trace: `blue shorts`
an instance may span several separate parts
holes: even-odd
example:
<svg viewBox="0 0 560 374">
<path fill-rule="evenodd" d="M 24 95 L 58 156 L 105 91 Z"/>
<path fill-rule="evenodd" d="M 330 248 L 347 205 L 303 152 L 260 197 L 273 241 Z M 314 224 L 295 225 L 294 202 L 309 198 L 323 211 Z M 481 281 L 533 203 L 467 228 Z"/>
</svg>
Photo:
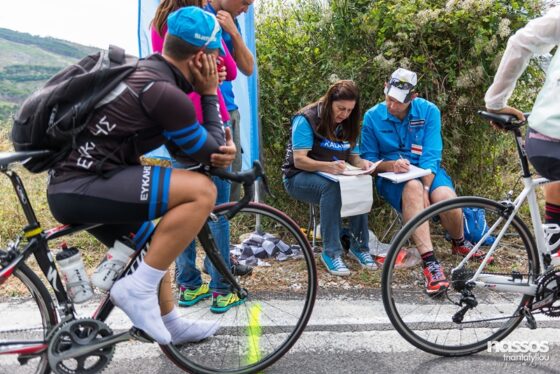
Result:
<svg viewBox="0 0 560 374">
<path fill-rule="evenodd" d="M 402 193 L 406 183 L 394 183 L 387 179 L 379 177 L 376 177 L 376 187 L 379 194 L 395 209 L 400 213 L 402 210 Z M 446 172 L 444 168 L 439 168 L 430 187 L 430 193 L 437 188 L 442 186 L 446 186 L 454 191 L 453 182 Z"/>
</svg>

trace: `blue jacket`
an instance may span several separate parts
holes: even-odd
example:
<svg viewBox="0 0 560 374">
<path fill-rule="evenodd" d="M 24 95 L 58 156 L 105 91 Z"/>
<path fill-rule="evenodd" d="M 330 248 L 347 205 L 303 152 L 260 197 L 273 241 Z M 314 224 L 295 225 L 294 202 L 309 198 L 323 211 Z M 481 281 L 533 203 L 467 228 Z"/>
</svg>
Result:
<svg viewBox="0 0 560 374">
<path fill-rule="evenodd" d="M 385 102 L 379 103 L 367 111 L 364 117 L 360 145 L 361 157 L 374 162 L 380 160 L 397 160 L 401 156 L 411 161 L 411 163 L 422 168 L 429 169 L 436 173 L 439 168 L 442 156 L 441 115 L 436 105 L 422 98 L 417 98 L 412 101 L 408 115 L 401 121 L 389 113 Z"/>
</svg>

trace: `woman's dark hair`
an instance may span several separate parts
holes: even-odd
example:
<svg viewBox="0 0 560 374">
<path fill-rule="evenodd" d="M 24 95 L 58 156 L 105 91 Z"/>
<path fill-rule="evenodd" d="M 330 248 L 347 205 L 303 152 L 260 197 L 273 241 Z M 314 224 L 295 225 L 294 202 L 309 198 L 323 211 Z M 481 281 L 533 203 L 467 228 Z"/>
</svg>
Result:
<svg viewBox="0 0 560 374">
<path fill-rule="evenodd" d="M 167 17 L 173 12 L 183 7 L 191 6 L 195 6 L 201 8 L 203 3 L 201 0 L 162 0 L 156 9 L 156 13 L 152 21 L 152 25 L 162 37 L 163 35 L 163 28 L 167 21 Z"/>
<path fill-rule="evenodd" d="M 331 140 L 342 141 L 348 141 L 353 149 L 356 144 L 360 134 L 360 128 L 359 123 L 361 115 L 360 106 L 360 98 L 359 91 L 355 83 L 351 80 L 340 80 L 330 86 L 325 95 L 315 102 L 303 108 L 300 112 L 302 112 L 309 108 L 317 105 L 321 105 L 320 112 L 320 116 L 317 131 L 320 135 Z M 333 102 L 343 100 L 355 101 L 355 106 L 349 117 L 340 123 L 342 132 L 338 134 L 334 133 L 338 126 L 335 122 L 332 107 Z"/>
</svg>

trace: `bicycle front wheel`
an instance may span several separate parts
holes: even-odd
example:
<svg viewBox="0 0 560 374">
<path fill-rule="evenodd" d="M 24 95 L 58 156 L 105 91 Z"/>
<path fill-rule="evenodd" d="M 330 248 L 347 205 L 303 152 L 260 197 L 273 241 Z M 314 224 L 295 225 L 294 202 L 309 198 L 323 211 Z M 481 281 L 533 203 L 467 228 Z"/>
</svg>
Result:
<svg viewBox="0 0 560 374">
<path fill-rule="evenodd" d="M 504 226 L 510 214 L 504 205 L 494 201 L 477 197 L 460 197 L 436 204 L 425 210 L 405 225 L 393 242 L 384 265 L 382 283 L 382 293 L 385 309 L 396 330 L 413 345 L 429 353 L 445 356 L 455 356 L 468 355 L 486 349 L 488 342 L 501 340 L 511 333 L 523 318 L 521 309 L 531 303 L 533 297 L 525 294 L 522 287 L 534 282 L 539 267 L 536 247 L 533 237 L 525 224 L 516 216 L 505 230 L 505 234 L 497 244 L 493 255 L 494 261 L 483 268 L 479 280 L 496 281 L 515 285 L 508 290 L 503 287 L 484 287 L 477 285 L 470 291 L 468 282 L 479 268 L 481 262 L 471 261 L 459 267 L 463 257 L 452 253 L 450 239 L 442 223 L 465 208 L 483 209 L 488 227 L 496 226 L 491 234 L 494 238 Z M 446 293 L 430 297 L 425 293 L 425 280 L 419 255 L 414 266 L 405 268 L 407 257 L 413 257 L 415 242 L 412 236 L 415 230 L 423 224 L 430 224 L 430 236 L 435 254 L 443 268 L 450 285 Z M 476 305 L 462 309 L 474 299 Z M 489 245 L 493 239 L 487 239 L 484 244 Z M 483 250 L 488 251 L 491 246 L 482 246 Z M 407 261 L 409 265 L 415 261 Z"/>
<path fill-rule="evenodd" d="M 240 245 L 253 237 L 265 239 L 268 243 L 252 244 L 266 251 L 254 254 L 252 259 L 261 258 L 259 265 L 254 267 L 251 275 L 236 278 L 239 284 L 249 293 L 244 302 L 222 314 L 212 314 L 209 309 L 212 301 L 202 301 L 187 308 L 180 308 L 181 315 L 195 321 L 217 321 L 221 327 L 214 336 L 198 343 L 179 346 L 166 346 L 162 348 L 171 360 L 181 368 L 190 372 L 203 373 L 250 373 L 257 372 L 271 365 L 285 354 L 293 345 L 301 335 L 311 315 L 317 290 L 316 268 L 312 251 L 307 240 L 296 223 L 282 212 L 263 204 L 251 203 L 229 220 L 231 246 Z M 219 215 L 232 208 L 233 204 L 224 204 L 215 208 L 214 213 Z M 250 244 L 243 247 L 251 250 Z"/>
<path fill-rule="evenodd" d="M 44 374 L 50 372 L 47 354 L 47 344 L 46 337 L 48 333 L 57 323 L 57 315 L 51 298 L 47 290 L 38 277 L 25 264 L 21 264 L 14 272 L 0 287 L 0 315 L 2 315 L 2 323 L 0 327 L 0 366 L 3 372 L 24 373 L 39 373 Z"/>
</svg>

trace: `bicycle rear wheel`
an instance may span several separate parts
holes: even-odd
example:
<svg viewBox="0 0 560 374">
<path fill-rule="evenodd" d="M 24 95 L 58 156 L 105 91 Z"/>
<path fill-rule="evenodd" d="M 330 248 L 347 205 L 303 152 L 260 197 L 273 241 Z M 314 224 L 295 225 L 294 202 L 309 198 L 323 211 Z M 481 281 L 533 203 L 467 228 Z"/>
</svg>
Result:
<svg viewBox="0 0 560 374">
<path fill-rule="evenodd" d="M 193 306 L 179 309 L 182 315 L 193 320 L 218 321 L 221 327 L 214 336 L 199 343 L 180 346 L 162 346 L 163 350 L 174 363 L 186 371 L 200 373 L 248 373 L 257 372 L 271 365 L 285 354 L 297 340 L 302 333 L 311 315 L 317 290 L 316 268 L 312 251 L 308 242 L 297 224 L 282 212 L 263 204 L 251 203 L 230 220 L 230 245 L 239 244 L 253 233 L 272 235 L 268 243 L 275 243 L 270 249 L 272 256 L 264 260 L 269 266 L 255 266 L 251 275 L 237 278 L 241 286 L 248 291 L 248 296 L 243 304 L 237 306 L 222 314 L 212 314 L 209 309 L 211 301 L 202 301 Z M 215 208 L 214 213 L 219 214 L 231 209 L 232 204 L 224 204 Z"/>
<path fill-rule="evenodd" d="M 50 369 L 48 361 L 46 335 L 57 323 L 57 315 L 51 298 L 47 290 L 36 274 L 24 264 L 20 264 L 14 272 L 0 287 L 0 315 L 2 315 L 2 322 L 0 328 L 0 366 L 4 372 L 23 373 L 49 373 Z"/>
<path fill-rule="evenodd" d="M 524 316 L 519 312 L 522 307 L 530 304 L 533 298 L 519 290 L 507 291 L 476 286 L 471 292 L 478 305 L 467 310 L 462 321 L 456 322 L 461 301 L 465 302 L 465 283 L 476 273 L 480 263 L 471 261 L 451 274 L 452 269 L 457 268 L 463 257 L 451 254 L 451 244 L 446 239 L 446 232 L 441 223 L 441 217 L 455 209 L 474 208 L 484 209 L 489 229 L 498 222 L 497 229 L 492 232 L 495 237 L 504 226 L 508 214 L 504 205 L 494 201 L 477 197 L 461 197 L 437 204 L 423 211 L 404 226 L 395 239 L 385 262 L 382 281 L 382 293 L 385 309 L 396 330 L 413 345 L 429 353 L 445 356 L 458 356 L 471 354 L 487 348 L 487 342 L 501 340 L 514 330 Z M 499 241 L 493 254 L 494 262 L 485 266 L 482 276 L 501 276 L 505 279 L 523 277 L 517 284 L 526 284 L 538 277 L 538 256 L 533 237 L 525 224 L 516 216 L 508 228 L 504 237 Z M 430 223 L 430 234 L 435 254 L 442 265 L 450 286 L 447 292 L 434 298 L 425 294 L 425 283 L 421 263 L 408 268 L 399 267 L 397 259 L 402 249 L 413 247 L 412 232 L 424 223 Z M 489 246 L 483 246 L 482 250 L 489 250 Z"/>
</svg>

